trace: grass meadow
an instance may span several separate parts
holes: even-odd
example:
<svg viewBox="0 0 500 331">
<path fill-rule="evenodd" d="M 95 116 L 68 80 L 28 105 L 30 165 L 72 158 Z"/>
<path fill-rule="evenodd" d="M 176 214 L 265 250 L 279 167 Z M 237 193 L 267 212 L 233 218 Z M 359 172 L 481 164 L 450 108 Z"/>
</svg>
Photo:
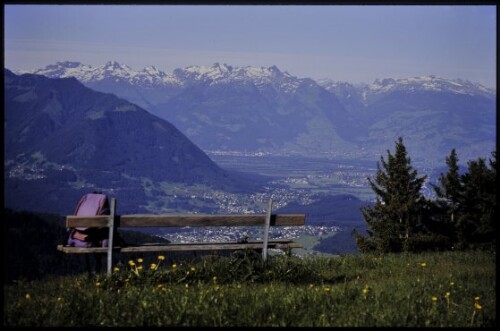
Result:
<svg viewBox="0 0 500 331">
<path fill-rule="evenodd" d="M 487 327 L 496 326 L 496 254 L 491 252 L 472 251 L 416 254 L 360 255 L 344 255 L 333 257 L 316 257 L 272 256 L 265 262 L 250 252 L 239 252 L 227 257 L 209 255 L 195 261 L 183 260 L 176 261 L 161 255 L 150 259 L 134 257 L 115 267 L 111 276 L 99 274 L 68 276 L 50 276 L 38 281 L 19 281 L 4 285 L 4 326 L 208 326 L 255 327 L 262 326 L 291 327 Z"/>
</svg>

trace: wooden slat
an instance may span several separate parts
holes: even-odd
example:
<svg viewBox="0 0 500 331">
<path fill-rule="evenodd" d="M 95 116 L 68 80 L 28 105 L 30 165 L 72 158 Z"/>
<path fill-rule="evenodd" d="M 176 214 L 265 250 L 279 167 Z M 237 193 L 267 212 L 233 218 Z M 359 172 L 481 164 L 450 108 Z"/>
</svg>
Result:
<svg viewBox="0 0 500 331">
<path fill-rule="evenodd" d="M 66 227 L 107 227 L 108 225 L 108 217 L 110 216 L 106 216 L 102 215 L 103 216 L 67 216 L 66 219 Z"/>
<path fill-rule="evenodd" d="M 112 198 L 111 200 L 110 207 L 110 215 L 108 219 L 108 225 L 109 229 L 108 236 L 107 262 L 107 274 L 111 276 L 112 265 L 112 261 L 113 249 L 112 251 L 114 241 L 115 223 L 114 225 L 115 220 L 116 202 L 116 198 Z"/>
<path fill-rule="evenodd" d="M 184 214 L 172 215 L 174 214 L 162 215 L 132 214 L 117 216 L 117 226 L 122 227 L 171 227 L 194 226 L 252 226 L 265 224 L 266 214 L 232 215 L 199 215 Z M 66 227 L 106 227 L 108 216 L 66 216 Z M 271 226 L 297 226 L 305 224 L 305 214 L 273 214 L 271 218 Z"/>
<path fill-rule="evenodd" d="M 123 248 L 119 251 L 124 252 L 141 252 L 184 251 L 201 251 L 224 250 L 252 249 L 262 249 L 262 242 L 260 243 L 228 243 L 218 244 L 214 243 L 208 244 L 192 244 L 188 245 L 176 244 L 161 246 L 152 246 L 130 247 Z M 274 248 L 278 245 L 282 248 L 286 247 L 295 248 L 299 248 L 304 247 L 298 243 L 281 244 L 277 243 L 269 243 L 267 248 Z"/>
<path fill-rule="evenodd" d="M 268 211 L 266 215 L 264 227 L 264 237 L 263 244 L 262 257 L 265 262 L 267 258 L 267 251 L 268 243 L 269 231 L 272 214 L 272 199 L 269 199 L 268 206 Z"/>
<path fill-rule="evenodd" d="M 180 245 L 187 246 L 197 244 L 195 245 L 229 244 L 233 244 L 240 243 L 237 241 L 227 241 L 223 242 L 208 242 L 186 243 L 146 243 L 132 247 L 153 246 L 161 246 L 176 245 Z M 69 249 L 94 250 L 98 250 L 95 252 L 99 252 L 104 248 L 100 247 L 83 248 L 67 246 L 62 245 L 58 245 L 57 248 L 60 251 Z M 294 243 L 293 239 L 269 239 L 269 244 L 283 244 Z M 263 241 L 261 240 L 249 240 L 244 243 L 254 244 L 258 244 L 262 245 Z M 116 246 L 114 249 L 120 249 L 125 247 Z"/>
<path fill-rule="evenodd" d="M 156 246 L 146 245 L 142 246 L 120 247 L 113 248 L 114 252 L 128 253 L 139 252 L 159 252 L 188 251 L 201 251 L 224 250 L 253 249 L 262 249 L 263 241 L 250 241 L 247 243 L 229 242 L 217 243 L 189 243 L 167 244 Z M 107 253 L 107 247 L 95 247 L 89 248 L 69 247 L 58 244 L 57 249 L 65 253 L 72 254 Z M 287 248 L 303 248 L 302 244 L 288 240 L 270 240 L 268 244 L 268 248 L 286 249 Z"/>
</svg>

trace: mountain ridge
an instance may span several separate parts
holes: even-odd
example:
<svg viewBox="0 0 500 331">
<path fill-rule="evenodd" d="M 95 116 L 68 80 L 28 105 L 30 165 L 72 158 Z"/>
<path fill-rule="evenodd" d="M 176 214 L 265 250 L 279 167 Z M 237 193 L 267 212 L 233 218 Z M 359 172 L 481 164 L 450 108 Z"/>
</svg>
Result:
<svg viewBox="0 0 500 331">
<path fill-rule="evenodd" d="M 147 204 L 146 194 L 155 194 L 144 189 L 144 182 L 151 181 L 159 184 L 166 182 L 187 185 L 205 185 L 218 189 L 237 190 L 255 185 L 251 180 L 239 178 L 237 174 L 222 169 L 216 164 L 197 146 L 169 122 L 154 115 L 136 105 L 112 95 L 92 90 L 74 78 L 54 79 L 39 75 L 26 74 L 19 76 L 4 68 L 5 144 L 4 178 L 6 182 L 4 189 L 7 204 L 15 208 L 26 196 L 26 192 L 45 192 L 38 194 L 39 201 L 24 202 L 24 208 L 45 206 L 47 211 L 61 212 L 53 200 L 66 199 L 71 202 L 64 205 L 71 206 L 84 191 L 99 189 L 117 193 L 121 191 L 126 197 L 124 202 L 134 201 L 129 208 L 142 209 L 137 204 Z M 68 197 L 60 193 L 51 195 L 58 190 L 68 190 Z M 118 188 L 115 183 L 121 183 Z"/>
<path fill-rule="evenodd" d="M 211 67 L 203 66 L 191 66 L 175 69 L 170 73 L 160 70 L 153 65 L 147 66 L 141 70 L 135 70 L 128 66 L 120 64 L 116 61 L 109 61 L 103 65 L 95 67 L 78 62 L 64 61 L 40 69 L 13 71 L 20 74 L 27 73 L 38 74 L 53 78 L 74 77 L 83 82 L 88 83 L 106 79 L 110 77 L 126 79 L 132 84 L 171 85 L 185 86 L 187 81 L 191 80 L 200 81 L 211 81 L 215 82 L 227 80 L 239 80 L 252 79 L 256 81 L 267 82 L 278 79 L 285 80 L 292 78 L 299 80 L 314 80 L 310 78 L 300 78 L 293 76 L 286 71 L 282 72 L 276 65 L 268 67 L 257 67 L 251 66 L 237 67 L 216 62 Z M 473 93 L 496 94 L 496 90 L 468 80 L 443 78 L 432 75 L 428 75 L 397 79 L 391 78 L 377 78 L 370 84 L 364 83 L 354 84 L 344 81 L 335 81 L 329 78 L 315 80 L 318 84 L 331 89 L 340 84 L 349 84 L 354 88 L 371 91 L 372 93 L 383 92 L 393 89 L 400 89 L 403 85 L 417 90 L 420 86 L 428 90 L 445 90 L 469 94 Z"/>
<path fill-rule="evenodd" d="M 288 155 L 308 155 L 373 159 L 384 153 L 399 136 L 403 136 L 414 159 L 431 164 L 441 160 L 454 148 L 466 159 L 488 156 L 495 146 L 495 129 L 496 91 L 465 80 L 444 78 L 431 75 L 400 79 L 385 78 L 376 80 L 371 84 L 355 84 L 296 77 L 275 67 L 235 67 L 225 64 L 216 63 L 210 67 L 192 66 L 166 73 L 152 66 L 137 72 L 113 60 L 97 68 L 72 62 L 61 62 L 37 72 L 57 76 L 78 76 L 75 70 L 94 74 L 80 75 L 80 79 L 90 88 L 116 95 L 140 106 L 154 114 L 169 121 L 207 153 L 242 151 Z M 150 83 L 142 84 L 139 76 Z M 88 77 L 101 77 L 92 80 Z"/>
</svg>

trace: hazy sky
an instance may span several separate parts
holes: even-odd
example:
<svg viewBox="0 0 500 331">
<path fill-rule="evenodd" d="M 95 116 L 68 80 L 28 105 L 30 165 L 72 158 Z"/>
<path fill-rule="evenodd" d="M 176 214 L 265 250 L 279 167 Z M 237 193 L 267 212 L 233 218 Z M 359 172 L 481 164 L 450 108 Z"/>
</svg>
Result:
<svg viewBox="0 0 500 331">
<path fill-rule="evenodd" d="M 336 5 L 319 6 L 293 5 L 274 6 L 252 5 L 5 5 L 4 35 L 5 67 L 11 69 L 36 69 L 60 61 L 75 61 L 97 66 L 112 59 L 138 70 L 152 64 L 166 72 L 192 65 L 210 66 L 216 62 L 237 66 L 275 66 L 297 77 L 326 78 L 354 83 L 365 82 L 370 83 L 379 78 L 403 78 L 432 74 L 446 78 L 462 78 L 496 89 L 496 6 L 418 6 L 390 5 L 386 6 Z"/>
</svg>

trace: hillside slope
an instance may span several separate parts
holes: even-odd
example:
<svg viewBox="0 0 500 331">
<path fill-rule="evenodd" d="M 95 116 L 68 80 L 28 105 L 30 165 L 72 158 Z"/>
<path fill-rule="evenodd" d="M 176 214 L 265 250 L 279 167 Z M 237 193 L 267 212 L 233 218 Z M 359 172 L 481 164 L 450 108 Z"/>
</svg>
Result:
<svg viewBox="0 0 500 331">
<path fill-rule="evenodd" d="M 74 78 L 51 79 L 38 75 L 26 74 L 19 76 L 5 69 L 4 101 L 5 115 L 5 187 L 6 205 L 13 208 L 69 213 L 68 208 L 62 210 L 57 204 L 71 202 L 72 209 L 80 195 L 92 190 L 106 191 L 125 199 L 124 204 L 133 203 L 137 206 L 146 203 L 143 181 L 177 183 L 185 185 L 203 185 L 219 189 L 238 190 L 255 185 L 250 180 L 241 178 L 220 168 L 199 148 L 170 123 L 153 115 L 137 106 L 112 95 L 94 91 L 84 86 Z"/>
</svg>

